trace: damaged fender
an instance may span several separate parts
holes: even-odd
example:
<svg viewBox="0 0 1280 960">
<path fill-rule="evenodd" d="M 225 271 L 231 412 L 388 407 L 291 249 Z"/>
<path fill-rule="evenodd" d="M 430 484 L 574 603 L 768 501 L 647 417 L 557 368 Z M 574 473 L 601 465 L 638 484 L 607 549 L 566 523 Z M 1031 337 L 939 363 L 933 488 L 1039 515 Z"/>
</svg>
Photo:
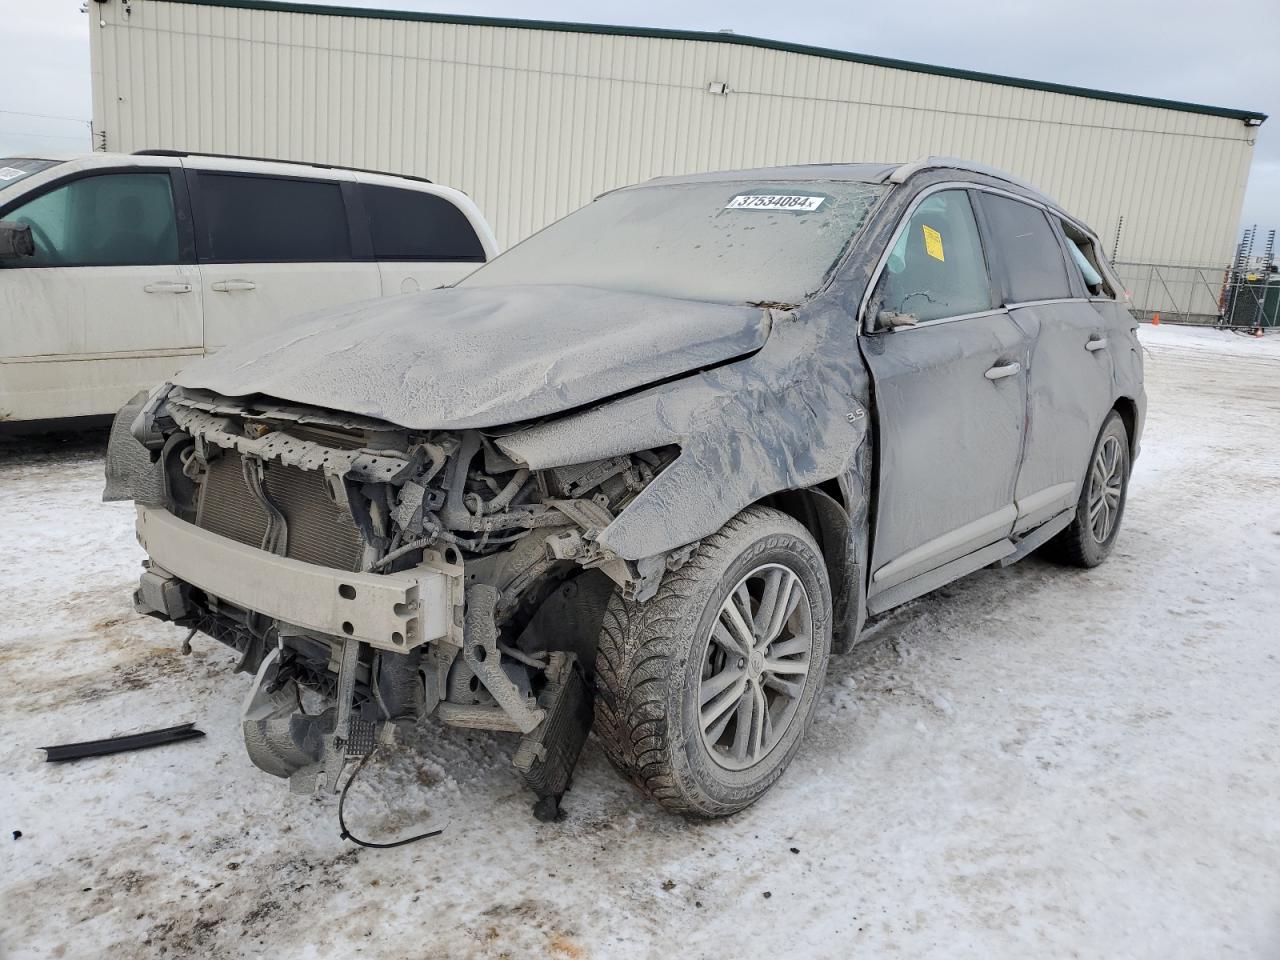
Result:
<svg viewBox="0 0 1280 960">
<path fill-rule="evenodd" d="M 664 553 L 713 533 L 742 509 L 770 494 L 815 485 L 845 473 L 868 432 L 868 382 L 858 363 L 851 329 L 840 345 L 829 327 L 799 311 L 776 316 L 768 344 L 754 357 L 499 439 L 497 444 L 514 459 L 535 470 L 589 461 L 668 444 L 678 444 L 682 453 L 598 537 L 600 544 L 632 562 Z"/>
</svg>

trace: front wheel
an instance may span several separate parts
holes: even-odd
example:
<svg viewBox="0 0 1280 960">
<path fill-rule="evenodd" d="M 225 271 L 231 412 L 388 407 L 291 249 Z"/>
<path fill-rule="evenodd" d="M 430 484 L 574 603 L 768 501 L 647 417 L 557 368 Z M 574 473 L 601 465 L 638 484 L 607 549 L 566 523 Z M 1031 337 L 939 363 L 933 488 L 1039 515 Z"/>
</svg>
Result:
<svg viewBox="0 0 1280 960">
<path fill-rule="evenodd" d="M 685 566 L 666 575 L 656 596 L 642 604 L 614 595 L 606 611 L 597 657 L 596 733 L 614 766 L 650 798 L 673 811 L 705 816 L 725 816 L 753 803 L 777 780 L 800 746 L 824 678 L 831 645 L 831 597 L 824 561 L 810 533 L 794 519 L 773 509 L 752 506 L 701 543 Z"/>
<path fill-rule="evenodd" d="M 1125 505 L 1130 469 L 1130 457 L 1128 432 L 1120 415 L 1112 410 L 1104 424 L 1096 442 L 1072 523 L 1048 544 L 1050 556 L 1065 563 L 1086 568 L 1096 567 L 1109 556 L 1118 533 Z"/>
</svg>

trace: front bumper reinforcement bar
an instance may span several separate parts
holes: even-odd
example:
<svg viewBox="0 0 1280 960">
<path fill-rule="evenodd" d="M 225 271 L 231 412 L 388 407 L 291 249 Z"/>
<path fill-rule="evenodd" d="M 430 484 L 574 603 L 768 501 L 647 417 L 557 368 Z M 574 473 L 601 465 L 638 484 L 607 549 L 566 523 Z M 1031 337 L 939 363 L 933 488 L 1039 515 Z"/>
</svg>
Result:
<svg viewBox="0 0 1280 960">
<path fill-rule="evenodd" d="M 437 570 L 425 565 L 392 574 L 347 572 L 274 555 L 199 528 L 163 510 L 141 505 L 137 507 L 137 538 L 151 559 L 153 575 L 170 575 L 224 601 L 288 624 L 330 636 L 359 640 L 379 649 L 402 653 L 428 642 L 444 640 L 461 646 L 463 591 L 461 568 L 442 565 Z"/>
</svg>

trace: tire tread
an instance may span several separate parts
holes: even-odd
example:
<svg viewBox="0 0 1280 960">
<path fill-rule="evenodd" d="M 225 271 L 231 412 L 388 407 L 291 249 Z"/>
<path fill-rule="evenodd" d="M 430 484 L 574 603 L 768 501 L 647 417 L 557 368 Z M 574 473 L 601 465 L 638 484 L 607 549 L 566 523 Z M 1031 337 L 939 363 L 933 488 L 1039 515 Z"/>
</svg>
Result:
<svg viewBox="0 0 1280 960">
<path fill-rule="evenodd" d="M 732 808 L 715 809 L 709 798 L 698 797 L 682 779 L 672 764 L 672 749 L 680 733 L 668 729 L 668 698 L 673 680 L 683 677 L 690 646 L 690 635 L 702 615 L 703 602 L 700 598 L 709 577 L 718 583 L 728 550 L 762 526 L 782 532 L 793 529 L 810 544 L 812 540 L 796 520 L 772 508 L 750 507 L 738 514 L 716 533 L 704 539 L 689 560 L 677 570 L 667 573 L 657 594 L 645 603 L 625 600 L 619 593 L 612 599 L 603 620 L 596 663 L 596 736 L 611 764 L 645 796 L 673 813 L 705 815 L 732 812 Z"/>
</svg>

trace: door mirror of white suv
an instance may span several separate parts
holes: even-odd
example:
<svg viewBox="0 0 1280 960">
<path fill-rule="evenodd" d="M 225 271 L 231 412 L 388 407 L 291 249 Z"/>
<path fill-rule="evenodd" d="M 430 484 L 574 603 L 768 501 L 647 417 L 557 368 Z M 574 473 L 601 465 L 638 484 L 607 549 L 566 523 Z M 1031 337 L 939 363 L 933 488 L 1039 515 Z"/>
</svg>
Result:
<svg viewBox="0 0 1280 960">
<path fill-rule="evenodd" d="M 0 221 L 0 260 L 14 259 L 34 255 L 34 243 L 30 226 L 14 221 Z"/>
</svg>

